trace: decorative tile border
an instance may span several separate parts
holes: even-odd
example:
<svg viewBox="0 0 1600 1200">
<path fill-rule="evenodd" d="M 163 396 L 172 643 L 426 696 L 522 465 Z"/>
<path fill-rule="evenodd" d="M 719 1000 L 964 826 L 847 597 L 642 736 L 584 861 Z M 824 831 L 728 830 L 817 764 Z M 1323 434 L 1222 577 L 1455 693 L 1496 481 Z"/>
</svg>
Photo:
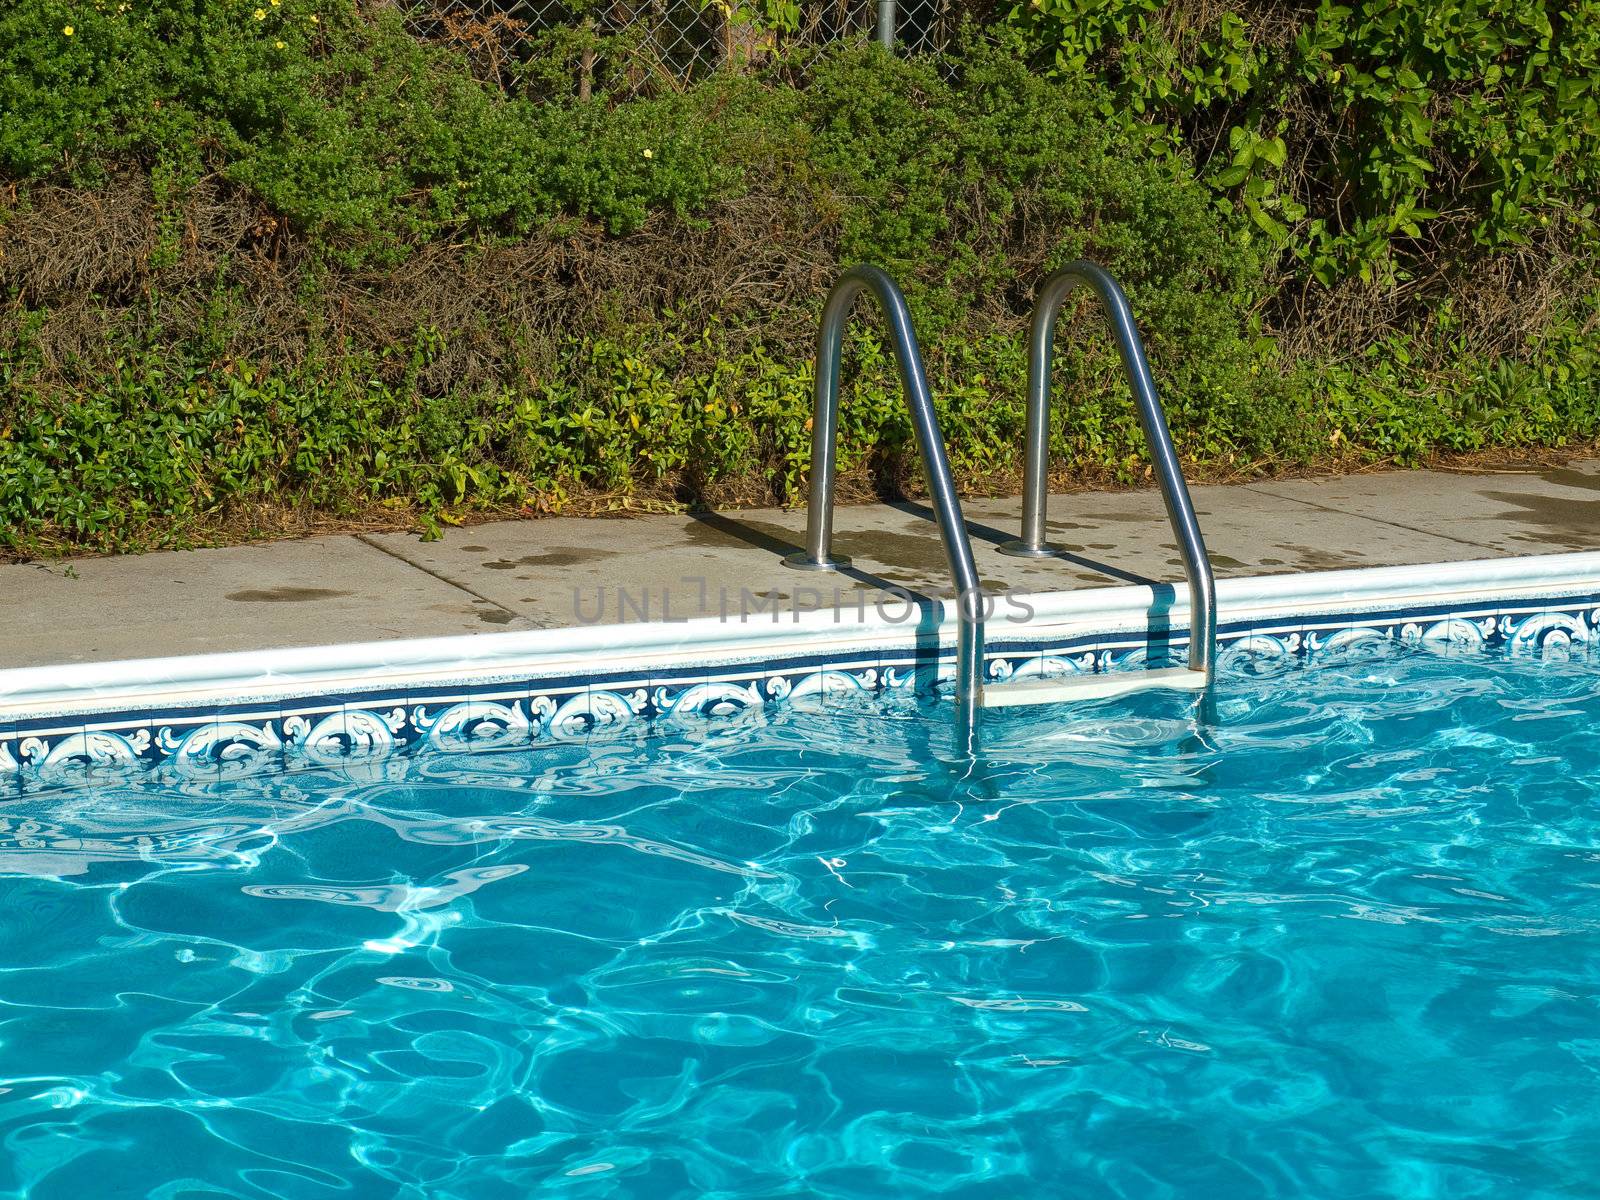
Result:
<svg viewBox="0 0 1600 1200">
<path fill-rule="evenodd" d="M 185 782 L 379 759 L 422 747 L 456 751 L 501 749 L 716 720 L 796 705 L 826 705 L 937 692 L 947 686 L 954 666 L 948 615 L 936 611 L 920 630 L 863 624 L 790 630 L 703 623 L 699 630 L 642 625 L 285 652 L 111 664 L 95 667 L 0 672 L 0 798 L 154 771 Z M 1220 671 L 1261 674 L 1407 643 L 1454 655 L 1499 649 L 1516 655 L 1572 655 L 1600 643 L 1600 555 L 1565 555 L 1482 563 L 1223 581 L 1218 661 Z M 1186 597 L 1146 587 L 1039 596 L 1036 617 L 1025 625 L 991 627 L 984 672 L 990 681 L 1180 665 L 1188 651 Z M 329 659 L 343 660 L 343 675 L 324 671 Z M 1165 612 L 1153 633 L 1151 611 Z"/>
</svg>

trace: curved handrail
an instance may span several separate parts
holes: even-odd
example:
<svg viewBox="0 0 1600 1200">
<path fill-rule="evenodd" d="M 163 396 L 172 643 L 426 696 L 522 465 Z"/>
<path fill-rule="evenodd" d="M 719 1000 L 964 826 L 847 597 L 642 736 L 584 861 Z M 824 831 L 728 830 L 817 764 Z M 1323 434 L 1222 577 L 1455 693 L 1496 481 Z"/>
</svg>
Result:
<svg viewBox="0 0 1600 1200">
<path fill-rule="evenodd" d="M 1045 513 L 1047 494 L 1048 424 L 1055 327 L 1064 301 L 1080 283 L 1087 283 L 1094 291 L 1109 322 L 1133 392 L 1170 523 L 1182 556 L 1190 599 L 1191 625 L 1190 668 L 1205 673 L 1208 684 L 1214 675 L 1216 631 L 1216 600 L 1214 576 L 1192 503 L 1126 296 L 1109 272 L 1087 260 L 1077 260 L 1050 275 L 1040 287 L 1031 323 L 1026 428 L 1024 504 L 1021 538 L 1001 546 L 1001 552 L 1022 557 L 1048 557 L 1061 552 L 1045 540 Z"/>
<path fill-rule="evenodd" d="M 956 664 L 957 735 L 959 744 L 970 748 L 982 699 L 983 620 L 981 592 L 977 570 L 909 311 L 902 292 L 886 272 L 864 263 L 844 273 L 831 291 L 824 308 L 818 338 L 814 393 L 813 438 L 805 550 L 784 558 L 785 565 L 802 570 L 836 570 L 849 565 L 849 560 L 831 554 L 840 363 L 844 328 L 856 298 L 864 291 L 874 295 L 887 321 L 907 403 L 916 432 L 932 506 L 957 595 L 958 629 Z"/>
</svg>

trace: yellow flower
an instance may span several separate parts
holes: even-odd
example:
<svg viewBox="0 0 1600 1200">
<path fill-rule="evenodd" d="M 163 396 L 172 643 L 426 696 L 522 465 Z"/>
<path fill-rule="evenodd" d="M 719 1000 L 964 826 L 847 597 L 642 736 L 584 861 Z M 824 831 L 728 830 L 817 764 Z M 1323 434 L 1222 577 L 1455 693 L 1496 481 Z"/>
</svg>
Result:
<svg viewBox="0 0 1600 1200">
<path fill-rule="evenodd" d="M 312 24 L 319 24 L 320 22 L 319 16 L 315 14 L 311 14 L 309 19 Z"/>
<path fill-rule="evenodd" d="M 264 10 L 260 8 L 256 8 L 253 13 L 253 17 L 258 21 L 261 21 L 265 19 L 266 14 Z"/>
<path fill-rule="evenodd" d="M 642 152 L 644 158 L 649 159 L 653 159 L 653 151 L 646 147 Z"/>
<path fill-rule="evenodd" d="M 280 40 L 275 42 L 275 48 L 278 50 L 282 50 L 286 48 L 286 43 Z"/>
<path fill-rule="evenodd" d="M 270 0 L 272 6 L 275 7 L 279 6 L 281 0 Z"/>
<path fill-rule="evenodd" d="M 63 35 L 67 37 L 72 37 L 75 31 L 73 25 L 67 25 L 62 28 Z"/>
</svg>

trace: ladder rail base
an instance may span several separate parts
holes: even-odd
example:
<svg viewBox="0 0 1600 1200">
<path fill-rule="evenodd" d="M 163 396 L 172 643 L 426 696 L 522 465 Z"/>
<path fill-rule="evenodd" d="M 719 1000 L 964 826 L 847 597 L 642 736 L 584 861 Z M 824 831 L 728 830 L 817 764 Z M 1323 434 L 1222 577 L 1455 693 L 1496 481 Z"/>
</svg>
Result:
<svg viewBox="0 0 1600 1200">
<path fill-rule="evenodd" d="M 1037 546 L 1031 544 L 1019 538 L 1006 541 L 995 548 L 997 553 L 1011 557 L 1034 559 L 1040 559 L 1067 556 L 1070 552 L 1063 547 L 1047 542 Z"/>
<path fill-rule="evenodd" d="M 795 570 L 817 572 L 826 572 L 839 571 L 849 568 L 853 561 L 847 556 L 829 554 L 819 560 L 806 551 L 797 551 L 786 556 L 780 560 L 782 565 Z"/>
</svg>

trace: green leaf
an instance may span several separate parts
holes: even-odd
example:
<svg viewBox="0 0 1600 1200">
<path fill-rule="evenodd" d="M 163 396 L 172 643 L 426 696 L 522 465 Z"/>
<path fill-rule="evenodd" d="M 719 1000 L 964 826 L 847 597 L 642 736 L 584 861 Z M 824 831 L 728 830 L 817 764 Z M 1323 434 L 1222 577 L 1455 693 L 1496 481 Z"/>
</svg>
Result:
<svg viewBox="0 0 1600 1200">
<path fill-rule="evenodd" d="M 1289 230 L 1259 206 L 1251 205 L 1251 216 L 1256 225 L 1269 235 L 1275 242 L 1281 244 L 1287 242 Z"/>
</svg>

